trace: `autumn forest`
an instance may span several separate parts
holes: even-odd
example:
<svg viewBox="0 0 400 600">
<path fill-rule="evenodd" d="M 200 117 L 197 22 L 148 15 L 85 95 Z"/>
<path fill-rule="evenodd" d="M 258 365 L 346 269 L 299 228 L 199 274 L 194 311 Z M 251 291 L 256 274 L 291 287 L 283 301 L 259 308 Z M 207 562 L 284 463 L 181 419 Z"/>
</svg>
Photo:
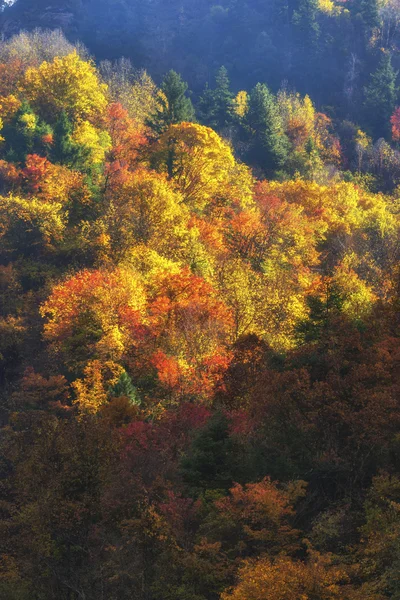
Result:
<svg viewBox="0 0 400 600">
<path fill-rule="evenodd" d="M 109 20 L 109 52 L 104 0 L 99 3 L 92 31 L 86 26 L 93 2 L 55 2 L 81 17 L 81 29 L 62 27 L 12 31 L 10 20 L 45 8 L 39 0 L 19 0 L 10 7 L 2 5 L 0 53 L 0 600 L 400 600 L 400 270 L 399 263 L 400 135 L 400 5 L 397 0 L 270 0 L 207 2 L 171 1 L 170 20 L 148 1 L 138 2 L 115 2 L 116 13 Z M 135 38 L 113 42 L 121 15 L 144 24 Z M 188 42 L 195 23 L 204 37 Z M 182 16 L 178 30 L 171 29 L 176 10 Z M 163 43 L 161 32 L 171 31 L 171 47 Z M 243 23 L 243 54 L 236 44 Z M 260 27 L 270 40 L 259 46 Z M 165 31 L 154 24 L 162 18 Z"/>
</svg>

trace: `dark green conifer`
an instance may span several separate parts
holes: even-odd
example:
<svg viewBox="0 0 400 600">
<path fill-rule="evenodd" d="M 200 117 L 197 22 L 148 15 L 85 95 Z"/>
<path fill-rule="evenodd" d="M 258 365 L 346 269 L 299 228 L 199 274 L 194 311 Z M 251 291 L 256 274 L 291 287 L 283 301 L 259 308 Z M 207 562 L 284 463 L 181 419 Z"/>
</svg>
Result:
<svg viewBox="0 0 400 600">
<path fill-rule="evenodd" d="M 214 129 L 221 130 L 232 122 L 232 107 L 233 95 L 230 89 L 230 82 L 227 69 L 223 66 L 218 71 L 215 80 L 215 89 L 206 88 L 200 100 L 200 109 L 203 122 Z"/>
<path fill-rule="evenodd" d="M 366 121 L 372 133 L 375 137 L 385 136 L 390 137 L 390 118 L 394 110 L 396 105 L 398 89 L 396 83 L 398 73 L 394 70 L 389 53 L 384 52 L 379 63 L 378 67 L 375 72 L 371 75 L 369 84 L 365 89 L 365 113 Z"/>
<path fill-rule="evenodd" d="M 277 107 L 275 98 L 268 89 L 266 85 L 259 83 L 251 92 L 249 100 L 249 108 L 246 117 L 247 124 L 251 137 L 251 144 L 250 157 L 253 162 L 261 167 L 267 176 L 272 176 L 275 172 L 283 167 L 287 159 L 289 146 L 287 137 L 284 132 L 281 118 Z"/>
<path fill-rule="evenodd" d="M 173 70 L 169 70 L 162 83 L 161 88 L 162 95 L 159 100 L 159 105 L 149 124 L 156 132 L 160 133 L 167 129 L 170 125 L 179 123 L 184 121 L 189 122 L 193 121 L 195 117 L 194 109 L 191 100 L 186 95 L 188 87 L 186 83 L 182 80 L 180 75 Z"/>
</svg>

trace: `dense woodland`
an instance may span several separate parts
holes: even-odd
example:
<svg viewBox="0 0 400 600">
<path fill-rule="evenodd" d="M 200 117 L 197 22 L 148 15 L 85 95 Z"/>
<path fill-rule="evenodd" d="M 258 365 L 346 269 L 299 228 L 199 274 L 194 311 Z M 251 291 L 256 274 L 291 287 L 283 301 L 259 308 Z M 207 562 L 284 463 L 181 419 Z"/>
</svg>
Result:
<svg viewBox="0 0 400 600">
<path fill-rule="evenodd" d="M 0 600 L 380 600 L 400 598 L 400 270 L 399 265 L 400 115 L 397 73 L 400 18 L 397 2 L 266 1 L 234 2 L 101 2 L 91 32 L 85 18 L 93 2 L 70 3 L 84 17 L 75 35 L 86 43 L 68 41 L 59 30 L 18 33 L 0 42 Z M 115 39 L 118 21 L 131 13 L 142 17 L 141 35 Z M 5 21 L 39 7 L 41 1 L 20 0 L 2 13 Z M 112 47 L 116 57 L 105 52 L 106 38 Z"/>
</svg>

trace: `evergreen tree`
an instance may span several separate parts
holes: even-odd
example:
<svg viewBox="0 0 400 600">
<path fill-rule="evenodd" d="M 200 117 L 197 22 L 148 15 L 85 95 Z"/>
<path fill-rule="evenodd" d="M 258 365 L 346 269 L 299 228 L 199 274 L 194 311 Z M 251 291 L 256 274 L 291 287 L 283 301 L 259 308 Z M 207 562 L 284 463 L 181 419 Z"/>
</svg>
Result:
<svg viewBox="0 0 400 600">
<path fill-rule="evenodd" d="M 217 412 L 212 416 L 204 427 L 197 433 L 187 453 L 181 461 L 181 470 L 184 480 L 195 495 L 208 490 L 228 490 L 233 481 L 235 469 L 235 455 L 233 443 L 229 433 L 229 423 L 227 418 L 222 412 Z"/>
<path fill-rule="evenodd" d="M 398 73 L 394 69 L 392 65 L 390 53 L 383 53 L 377 69 L 371 76 L 369 85 L 365 89 L 365 111 L 366 125 L 375 137 L 385 136 L 390 137 L 390 118 L 396 106 L 397 94 L 397 89 L 396 82 Z"/>
<path fill-rule="evenodd" d="M 125 397 L 129 399 L 131 405 L 140 405 L 140 399 L 137 390 L 133 384 L 132 380 L 126 371 L 123 371 L 116 384 L 112 387 L 110 391 L 110 395 L 115 398 Z"/>
<path fill-rule="evenodd" d="M 27 155 L 34 153 L 35 140 L 37 132 L 38 119 L 27 102 L 23 101 L 20 107 L 9 124 L 5 125 L 2 131 L 2 135 L 5 140 L 3 151 L 8 161 L 24 162 Z"/>
<path fill-rule="evenodd" d="M 252 138 L 251 143 L 250 156 L 250 160 L 262 168 L 267 176 L 273 175 L 275 171 L 283 167 L 287 159 L 289 145 L 287 137 L 284 132 L 280 115 L 277 107 L 275 98 L 264 84 L 258 83 L 256 87 L 251 91 L 249 102 L 249 108 L 246 117 L 246 122 Z"/>
<path fill-rule="evenodd" d="M 52 162 L 69 166 L 69 167 L 81 170 L 85 170 L 85 164 L 90 155 L 90 151 L 75 143 L 72 138 L 73 129 L 72 124 L 65 111 L 63 111 L 58 119 L 54 128 L 54 139 L 50 155 Z"/>
<path fill-rule="evenodd" d="M 185 121 L 190 122 L 194 120 L 195 116 L 194 109 L 191 101 L 186 94 L 188 87 L 179 74 L 172 70 L 170 70 L 165 77 L 161 86 L 161 92 L 156 112 L 148 124 L 157 132 L 160 133 L 165 130 L 171 125 Z"/>
<path fill-rule="evenodd" d="M 379 26 L 380 21 L 379 16 L 379 12 L 377 0 L 354 0 L 352 7 L 352 13 L 361 20 L 364 28 L 367 32 L 372 30 L 374 28 Z"/>
<path fill-rule="evenodd" d="M 227 69 L 223 66 L 218 71 L 215 80 L 216 85 L 214 89 L 206 88 L 200 100 L 200 109 L 203 122 L 214 129 L 220 130 L 230 124 L 232 120 L 232 107 L 233 95 L 230 89 L 230 82 Z"/>
<path fill-rule="evenodd" d="M 299 0 L 296 8 L 293 13 L 292 20 L 299 48 L 301 48 L 306 52 L 316 48 L 320 32 L 318 21 L 318 0 Z"/>
</svg>

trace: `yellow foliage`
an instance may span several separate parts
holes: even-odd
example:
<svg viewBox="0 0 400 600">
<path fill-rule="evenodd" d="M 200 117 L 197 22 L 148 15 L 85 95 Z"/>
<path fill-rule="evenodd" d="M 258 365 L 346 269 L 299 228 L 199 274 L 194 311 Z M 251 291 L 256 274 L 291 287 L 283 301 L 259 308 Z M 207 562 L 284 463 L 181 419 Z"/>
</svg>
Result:
<svg viewBox="0 0 400 600">
<path fill-rule="evenodd" d="M 179 272 L 183 265 L 167 258 L 161 255 L 156 251 L 143 244 L 138 244 L 128 251 L 124 259 L 121 264 L 122 267 L 126 266 L 141 274 L 145 280 L 152 280 L 161 274 L 167 272 L 175 274 Z"/>
<path fill-rule="evenodd" d="M 338 5 L 332 0 L 318 0 L 318 7 L 320 11 L 328 15 L 332 16 L 336 16 L 340 14 L 343 10 L 343 7 Z"/>
<path fill-rule="evenodd" d="M 37 117 L 33 114 L 29 113 L 25 113 L 19 118 L 19 122 L 24 126 L 26 130 L 30 131 L 34 131 L 37 125 Z"/>
<path fill-rule="evenodd" d="M 341 264 L 336 267 L 332 280 L 343 298 L 342 311 L 351 319 L 361 319 L 366 317 L 371 312 L 373 305 L 377 298 L 368 284 L 358 277 L 357 273 L 353 270 L 345 259 Z"/>
<path fill-rule="evenodd" d="M 64 233 L 66 224 L 66 215 L 61 204 L 56 202 L 49 203 L 33 198 L 28 200 L 10 195 L 7 197 L 0 197 L 0 246 L 2 239 L 8 233 L 12 233 L 13 229 L 17 227 L 20 228 L 28 234 L 32 244 L 48 246 L 61 239 Z"/>
<path fill-rule="evenodd" d="M 78 406 L 81 413 L 95 414 L 108 400 L 108 392 L 109 388 L 116 384 L 124 369 L 111 361 L 105 362 L 97 360 L 93 360 L 84 368 L 84 377 L 73 382 L 72 386 L 76 394 L 76 398 L 75 402 Z"/>
<path fill-rule="evenodd" d="M 309 138 L 314 136 L 315 132 L 315 124 L 316 112 L 309 96 L 302 97 L 297 93 L 289 93 L 285 90 L 278 92 L 278 108 L 283 121 L 284 128 L 295 149 L 302 148 Z"/>
<path fill-rule="evenodd" d="M 115 257 L 120 260 L 136 245 L 146 244 L 150 248 L 169 259 L 174 259 L 176 251 L 187 228 L 188 212 L 181 195 L 170 184 L 164 175 L 143 169 L 139 169 L 133 173 L 126 173 L 109 188 L 109 204 L 104 219 L 111 242 L 111 246 Z"/>
<path fill-rule="evenodd" d="M 142 72 L 134 83 L 123 103 L 129 111 L 129 115 L 139 124 L 144 125 L 146 121 L 151 115 L 155 113 L 157 105 L 157 88 L 150 76 L 145 71 Z"/>
<path fill-rule="evenodd" d="M 20 107 L 22 102 L 15 96 L 11 94 L 11 95 L 0 97 L 0 115 L 5 123 L 9 122 L 14 116 Z"/>
<path fill-rule="evenodd" d="M 89 122 L 85 120 L 77 123 L 72 136 L 74 141 L 90 150 L 91 160 L 93 164 L 100 164 L 104 162 L 106 153 L 110 150 L 112 144 L 110 135 L 105 131 L 100 131 Z"/>
<path fill-rule="evenodd" d="M 80 173 L 76 171 L 72 171 L 66 167 L 61 165 L 55 165 L 48 163 L 44 176 L 36 193 L 37 198 L 45 201 L 51 204 L 55 202 L 61 204 L 67 208 L 69 203 L 74 199 L 79 199 L 79 204 L 86 204 L 90 201 L 88 188 L 84 181 L 84 176 Z"/>
<path fill-rule="evenodd" d="M 177 125 L 173 125 L 162 135 L 156 148 L 154 158 L 160 169 L 167 172 L 181 192 L 187 204 L 192 208 L 200 211 L 204 209 L 212 199 L 225 198 L 229 192 L 228 187 L 235 183 L 235 175 L 237 167 L 231 148 L 212 129 L 193 123 L 182 123 Z M 246 189 L 243 196 L 248 197 L 248 189 Z"/>
<path fill-rule="evenodd" d="M 263 558 L 255 561 L 246 561 L 239 572 L 239 583 L 233 590 L 222 594 L 221 600 L 312 600 L 316 598 L 320 600 L 344 600 L 349 597 L 346 593 L 346 589 L 342 584 L 347 582 L 348 578 L 344 571 L 332 565 L 329 556 L 323 556 L 313 552 L 308 563 L 293 560 L 285 557 L 279 558 L 274 562 L 267 558 Z"/>
<path fill-rule="evenodd" d="M 359 129 L 358 129 L 356 134 L 355 141 L 363 150 L 365 150 L 371 145 L 372 141 L 370 137 L 363 131 Z"/>
<path fill-rule="evenodd" d="M 236 339 L 244 334 L 255 333 L 261 335 L 265 332 L 262 322 L 262 313 L 265 308 L 265 289 L 262 276 L 250 268 L 250 266 L 243 261 L 237 259 L 224 262 L 218 265 L 216 278 L 221 296 L 232 311 L 234 326 L 233 337 Z"/>
<path fill-rule="evenodd" d="M 248 110 L 248 102 L 249 100 L 247 91 L 239 91 L 233 101 L 233 109 L 235 114 L 241 118 L 245 116 Z"/>
<path fill-rule="evenodd" d="M 64 110 L 72 118 L 76 120 L 96 120 L 104 111 L 107 104 L 106 96 L 107 86 L 99 81 L 94 64 L 88 61 L 84 61 L 74 52 L 64 57 L 57 57 L 51 62 L 43 62 L 38 68 L 32 67 L 27 70 L 21 85 L 20 91 L 28 100 L 34 109 L 46 120 L 54 121 Z"/>
</svg>

